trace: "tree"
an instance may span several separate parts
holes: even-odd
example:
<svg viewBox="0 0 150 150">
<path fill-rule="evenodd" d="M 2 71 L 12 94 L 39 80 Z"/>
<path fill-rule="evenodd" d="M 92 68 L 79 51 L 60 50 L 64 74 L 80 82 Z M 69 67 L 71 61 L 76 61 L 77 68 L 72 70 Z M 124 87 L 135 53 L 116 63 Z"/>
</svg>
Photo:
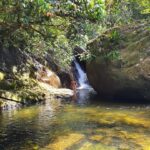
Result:
<svg viewBox="0 0 150 150">
<path fill-rule="evenodd" d="M 111 27 L 112 26 L 120 24 L 125 24 L 141 19 L 145 19 L 149 17 L 150 15 L 150 1 L 148 0 L 106 0 L 107 17 L 106 22 L 108 25 L 109 23 Z"/>
<path fill-rule="evenodd" d="M 0 41 L 1 45 L 9 47 L 10 46 L 14 46 L 19 48 L 22 50 L 35 51 L 35 50 L 41 53 L 51 48 L 57 55 L 62 56 L 66 52 L 65 56 L 70 54 L 71 50 L 75 44 L 85 45 L 87 41 L 97 35 L 102 24 L 104 21 L 106 28 L 109 23 L 111 27 L 117 24 L 127 23 L 134 20 L 135 18 L 138 19 L 139 13 L 141 18 L 149 15 L 150 6 L 149 4 L 149 0 L 98 0 L 18 0 L 1 0 L 0 3 Z"/>
</svg>

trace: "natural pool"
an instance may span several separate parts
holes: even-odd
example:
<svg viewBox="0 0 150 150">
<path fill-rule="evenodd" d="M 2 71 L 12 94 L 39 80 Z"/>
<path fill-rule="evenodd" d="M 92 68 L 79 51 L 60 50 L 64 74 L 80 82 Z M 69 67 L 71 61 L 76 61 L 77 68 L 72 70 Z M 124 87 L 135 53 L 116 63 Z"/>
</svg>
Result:
<svg viewBox="0 0 150 150">
<path fill-rule="evenodd" d="M 103 101 L 98 98 L 93 98 L 88 96 L 88 92 L 82 89 L 79 93 L 77 100 L 74 100 L 62 103 L 60 100 L 55 100 L 47 101 L 45 104 L 28 107 L 22 109 L 16 110 L 4 111 L 0 113 L 0 150 L 37 150 L 35 149 L 44 150 L 150 150 L 150 104 L 139 104 L 107 102 Z"/>
</svg>

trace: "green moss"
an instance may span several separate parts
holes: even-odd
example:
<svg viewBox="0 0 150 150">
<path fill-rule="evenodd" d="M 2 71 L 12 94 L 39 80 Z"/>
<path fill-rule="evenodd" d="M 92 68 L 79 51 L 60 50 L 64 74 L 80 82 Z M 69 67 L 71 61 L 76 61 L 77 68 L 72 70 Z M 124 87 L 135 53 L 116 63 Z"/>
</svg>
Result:
<svg viewBox="0 0 150 150">
<path fill-rule="evenodd" d="M 14 76 L 14 78 L 10 80 L 5 79 L 5 80 L 0 81 L 0 96 L 2 96 L 8 99 L 11 99 L 16 101 L 19 102 L 26 104 L 30 104 L 35 103 L 39 101 L 41 101 L 45 99 L 45 91 L 43 91 L 35 80 L 31 78 L 29 78 L 29 75 L 24 75 L 24 74 L 22 75 Z"/>
</svg>

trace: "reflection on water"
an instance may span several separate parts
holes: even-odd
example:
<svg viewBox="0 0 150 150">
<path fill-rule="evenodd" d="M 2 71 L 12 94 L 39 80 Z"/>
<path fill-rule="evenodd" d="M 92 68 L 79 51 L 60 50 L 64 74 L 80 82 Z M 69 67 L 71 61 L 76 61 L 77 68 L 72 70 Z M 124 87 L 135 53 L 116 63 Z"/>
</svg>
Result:
<svg viewBox="0 0 150 150">
<path fill-rule="evenodd" d="M 39 105 L 21 109 L 19 110 L 5 111 L 0 114 L 0 150 L 31 150 L 35 149 L 48 150 L 63 150 L 67 149 L 72 150 L 114 150 L 112 149 L 119 150 L 117 149 L 124 150 L 126 149 L 131 150 L 150 150 L 150 106 L 141 104 L 135 105 L 122 103 L 120 104 L 108 102 L 102 102 L 99 100 L 94 100 L 89 96 L 87 91 L 83 90 L 78 93 L 79 98 L 75 101 L 65 104 L 61 104 L 60 100 L 54 100 L 50 101 L 43 105 Z"/>
</svg>

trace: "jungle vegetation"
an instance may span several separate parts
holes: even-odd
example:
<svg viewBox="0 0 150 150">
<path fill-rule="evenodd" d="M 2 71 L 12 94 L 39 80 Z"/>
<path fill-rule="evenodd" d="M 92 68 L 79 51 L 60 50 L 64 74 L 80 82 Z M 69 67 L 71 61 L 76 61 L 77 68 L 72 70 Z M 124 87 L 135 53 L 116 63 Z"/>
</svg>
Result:
<svg viewBox="0 0 150 150">
<path fill-rule="evenodd" d="M 69 65 L 72 59 L 72 51 L 75 46 L 78 45 L 85 48 L 87 42 L 95 37 L 104 31 L 115 26 L 127 24 L 138 21 L 148 20 L 150 15 L 150 0 L 18 0 L 0 0 L 0 44 L 5 47 L 9 48 L 14 47 L 18 48 L 24 51 L 35 53 L 39 55 L 43 55 L 48 49 L 54 56 L 54 57 L 65 65 Z M 86 57 L 91 57 L 87 53 Z"/>
</svg>

